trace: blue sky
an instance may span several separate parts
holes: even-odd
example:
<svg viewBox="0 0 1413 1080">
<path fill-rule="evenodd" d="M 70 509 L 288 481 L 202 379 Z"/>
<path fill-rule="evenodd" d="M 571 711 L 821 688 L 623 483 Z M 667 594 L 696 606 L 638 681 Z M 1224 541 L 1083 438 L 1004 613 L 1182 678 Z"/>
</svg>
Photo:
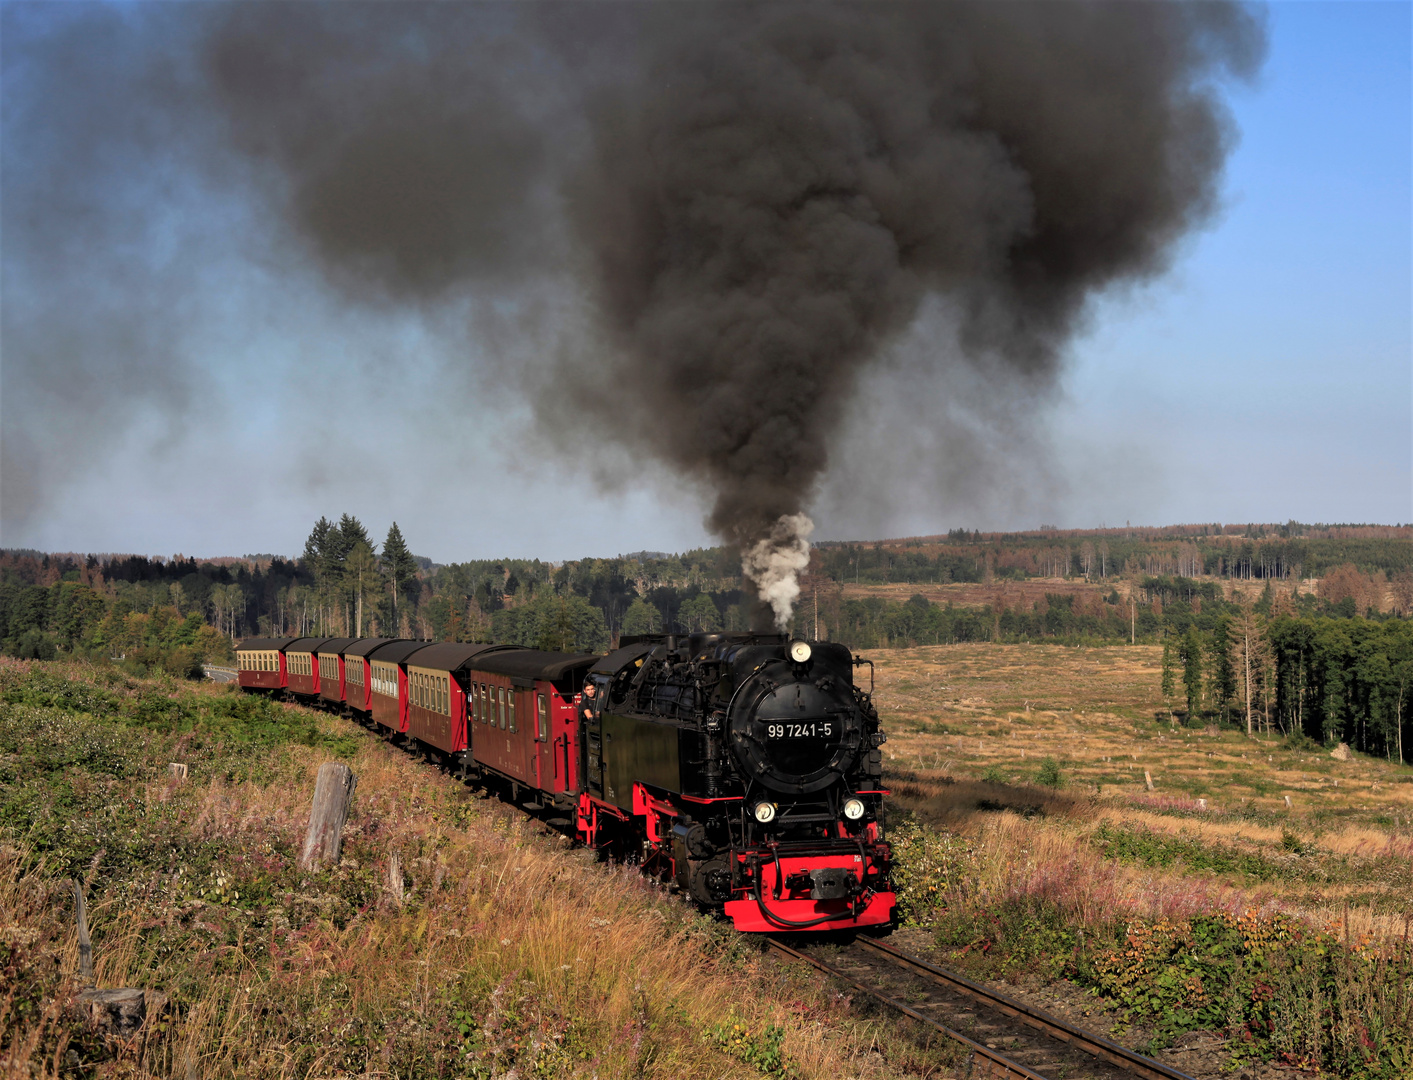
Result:
<svg viewBox="0 0 1413 1080">
<path fill-rule="evenodd" d="M 1413 227 L 1410 179 L 1413 24 L 1408 3 L 1281 3 L 1270 7 L 1270 55 L 1257 83 L 1231 89 L 1229 103 L 1241 139 L 1225 173 L 1223 212 L 1209 228 L 1187 240 L 1167 277 L 1097 303 L 1055 395 L 993 416 L 984 454 L 961 458 L 941 398 L 985 397 L 959 373 L 936 380 L 912 406 L 910 438 L 891 440 L 892 396 L 911 392 L 884 377 L 860 398 L 816 511 L 819 537 L 870 538 L 974 528 L 1206 521 L 1413 521 Z M 209 555 L 299 551 L 314 517 L 354 512 L 379 536 L 395 518 L 415 549 L 440 561 L 514 554 L 556 559 L 708 544 L 701 500 L 652 463 L 634 463 L 608 492 L 528 435 L 526 402 L 478 362 L 463 310 L 351 312 L 322 286 L 288 276 L 252 205 L 214 204 L 204 181 L 164 176 L 158 162 L 144 191 L 145 226 L 93 238 L 149 266 L 175 293 L 156 292 L 133 319 L 169 322 L 190 376 L 178 386 L 155 387 L 141 363 L 64 384 L 6 362 L 0 337 L 0 391 L 10 459 L 0 497 L 0 544 L 48 549 Z M 42 279 L 4 244 L 6 338 L 22 332 Z M 103 407 L 105 381 L 135 392 L 119 417 Z M 23 39 L 10 34 L 7 92 L 23 73 Z M 95 448 L 72 435 L 96 426 L 103 433 Z M 461 374 L 452 380 L 426 357 L 442 356 Z M 411 381 L 389 392 L 398 371 Z"/>
<path fill-rule="evenodd" d="M 1156 487 L 1133 493 L 1142 520 L 1253 520 L 1406 521 L 1413 517 L 1410 330 L 1410 6 L 1402 3 L 1286 3 L 1271 7 L 1271 53 L 1259 84 L 1230 98 L 1242 141 L 1228 168 L 1225 213 L 1214 229 L 1198 236 L 1171 276 L 1134 301 L 1117 301 L 1099 314 L 1095 334 L 1078 346 L 1063 423 L 1079 439 L 1095 420 L 1110 421 L 1152 462 Z M 1100 512 L 1129 518 L 1120 500 Z"/>
</svg>

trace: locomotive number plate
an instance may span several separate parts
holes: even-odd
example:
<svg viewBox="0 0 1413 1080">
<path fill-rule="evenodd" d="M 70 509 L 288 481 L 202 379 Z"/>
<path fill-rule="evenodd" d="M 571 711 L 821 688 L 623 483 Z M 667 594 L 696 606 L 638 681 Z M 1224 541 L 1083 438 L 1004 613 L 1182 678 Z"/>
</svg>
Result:
<svg viewBox="0 0 1413 1080">
<path fill-rule="evenodd" d="M 835 721 L 808 721 L 806 722 L 772 722 L 767 724 L 767 737 L 773 739 L 794 739 L 799 738 L 826 739 L 834 737 Z"/>
</svg>

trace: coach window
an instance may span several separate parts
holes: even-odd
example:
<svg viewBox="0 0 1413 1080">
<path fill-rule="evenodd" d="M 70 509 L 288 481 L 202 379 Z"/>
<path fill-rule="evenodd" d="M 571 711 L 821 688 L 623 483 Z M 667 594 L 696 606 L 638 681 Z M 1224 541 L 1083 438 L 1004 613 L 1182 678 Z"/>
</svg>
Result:
<svg viewBox="0 0 1413 1080">
<path fill-rule="evenodd" d="M 516 713 L 516 697 L 515 692 L 512 688 L 507 694 L 509 721 L 509 729 L 512 733 L 517 732 Z"/>
<path fill-rule="evenodd" d="M 441 712 L 445 715 L 450 715 L 451 711 L 450 704 L 450 698 L 449 683 L 448 679 L 438 676 L 438 683 L 439 693 L 441 700 Z"/>
<path fill-rule="evenodd" d="M 538 693 L 537 698 L 538 738 L 542 740 L 547 740 L 549 736 L 549 713 L 547 697 L 545 693 Z"/>
<path fill-rule="evenodd" d="M 505 691 L 503 687 L 494 687 L 493 692 L 497 695 L 498 703 L 499 725 L 502 730 L 506 729 L 507 725 L 507 719 L 505 695 Z"/>
<path fill-rule="evenodd" d="M 480 703 L 480 716 L 482 723 L 491 724 L 495 721 L 491 711 L 487 687 L 486 683 L 479 683 L 478 695 Z"/>
</svg>

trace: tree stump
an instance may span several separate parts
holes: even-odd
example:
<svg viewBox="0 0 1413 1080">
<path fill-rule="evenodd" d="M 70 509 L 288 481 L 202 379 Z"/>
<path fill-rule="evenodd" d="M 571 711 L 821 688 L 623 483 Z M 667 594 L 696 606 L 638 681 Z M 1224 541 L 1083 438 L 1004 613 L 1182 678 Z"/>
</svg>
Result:
<svg viewBox="0 0 1413 1080">
<path fill-rule="evenodd" d="M 1145 769 L 1144 775 L 1146 790 L 1151 792 L 1155 790 L 1153 781 L 1149 771 Z"/>
<path fill-rule="evenodd" d="M 304 870 L 317 869 L 323 860 L 335 865 L 340 858 L 341 836 L 357 781 L 350 768 L 340 763 L 327 762 L 320 765 L 307 833 L 298 866 Z"/>
<path fill-rule="evenodd" d="M 184 763 L 171 762 L 168 767 L 169 776 L 177 783 L 185 782 L 188 776 L 188 765 Z"/>
<path fill-rule="evenodd" d="M 166 995 L 155 991 L 134 988 L 92 989 L 81 991 L 75 1001 L 75 1008 L 81 1018 L 102 1034 L 128 1038 L 138 1031 L 149 1016 L 159 1014 L 166 1002 Z"/>
</svg>

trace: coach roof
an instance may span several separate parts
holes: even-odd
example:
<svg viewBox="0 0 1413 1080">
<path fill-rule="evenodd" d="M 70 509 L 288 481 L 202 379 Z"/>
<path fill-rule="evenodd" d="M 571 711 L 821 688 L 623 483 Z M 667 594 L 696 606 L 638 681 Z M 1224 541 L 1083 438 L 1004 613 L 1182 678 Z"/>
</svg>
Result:
<svg viewBox="0 0 1413 1080">
<path fill-rule="evenodd" d="M 386 644 L 402 640 L 398 638 L 375 637 L 358 639 L 343 650 L 345 657 L 352 656 L 364 657 Z"/>
<path fill-rule="evenodd" d="M 348 646 L 360 639 L 354 638 L 334 638 L 325 640 L 317 651 L 322 654 L 344 653 Z"/>
<path fill-rule="evenodd" d="M 317 652 L 320 645 L 327 641 L 334 640 L 330 638 L 302 637 L 291 641 L 285 647 L 285 652 L 313 653 Z"/>
<path fill-rule="evenodd" d="M 435 643 L 427 646 L 408 658 L 408 662 L 418 667 L 451 672 L 464 668 L 472 658 L 488 652 L 514 649 L 514 646 L 483 643 Z"/>
<path fill-rule="evenodd" d="M 367 654 L 368 658 L 373 661 L 398 664 L 404 663 L 410 655 L 434 643 L 424 640 L 398 640 L 387 643 Z"/>
<path fill-rule="evenodd" d="M 298 639 L 287 637 L 269 637 L 263 638 L 257 637 L 244 640 L 237 647 L 237 651 L 270 650 L 282 650 L 290 643 Z"/>
<path fill-rule="evenodd" d="M 577 671 L 591 667 L 599 657 L 593 654 L 575 654 L 524 649 L 498 651 L 477 658 L 471 666 L 477 671 L 510 676 L 514 680 L 559 680 Z"/>
</svg>

